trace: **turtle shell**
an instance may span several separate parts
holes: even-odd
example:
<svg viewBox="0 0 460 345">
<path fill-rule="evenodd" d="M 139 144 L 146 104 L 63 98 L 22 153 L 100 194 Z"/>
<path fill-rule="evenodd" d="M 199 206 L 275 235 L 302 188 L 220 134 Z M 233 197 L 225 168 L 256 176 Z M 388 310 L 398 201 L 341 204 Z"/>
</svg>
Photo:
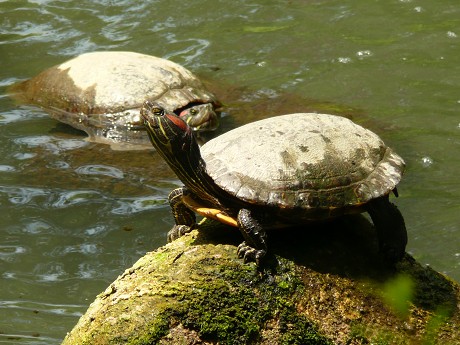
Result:
<svg viewBox="0 0 460 345">
<path fill-rule="evenodd" d="M 400 181 L 404 168 L 404 160 L 395 153 L 374 133 L 354 123 L 347 118 L 331 115 L 311 113 L 299 113 L 273 117 L 247 124 L 221 135 L 202 146 L 201 151 L 208 173 L 220 187 L 240 199 L 251 204 L 275 206 L 279 208 L 324 209 L 330 210 L 351 207 L 359 207 L 372 199 L 389 193 Z"/>
<path fill-rule="evenodd" d="M 219 104 L 214 95 L 207 91 L 199 79 L 187 69 L 171 61 L 153 56 L 130 52 L 114 51 L 112 52 L 95 52 L 83 54 L 66 62 L 48 69 L 15 87 L 14 91 L 18 93 L 16 97 L 28 103 L 43 107 L 54 118 L 86 132 L 97 141 L 103 137 L 120 141 L 128 141 L 134 133 L 133 129 L 142 130 L 142 139 L 148 144 L 148 139 L 144 132 L 139 112 L 143 102 L 147 100 L 153 101 L 168 111 L 178 113 L 189 104 L 210 104 L 213 116 L 217 116 L 213 111 Z M 210 128 L 203 125 L 202 129 L 214 129 L 217 123 L 217 117 Z"/>
</svg>

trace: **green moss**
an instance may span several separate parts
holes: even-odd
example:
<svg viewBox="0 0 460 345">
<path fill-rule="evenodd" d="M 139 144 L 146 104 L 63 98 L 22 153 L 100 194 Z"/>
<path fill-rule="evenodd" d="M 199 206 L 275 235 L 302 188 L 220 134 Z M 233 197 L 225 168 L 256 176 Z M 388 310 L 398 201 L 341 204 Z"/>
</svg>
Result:
<svg viewBox="0 0 460 345">
<path fill-rule="evenodd" d="M 196 285 L 181 308 L 175 315 L 185 327 L 195 330 L 204 340 L 215 340 L 227 344 L 251 343 L 258 338 L 264 321 L 269 314 L 267 306 L 261 305 L 254 291 L 248 281 L 254 279 L 254 270 L 242 270 L 240 265 L 231 265 L 224 268 L 215 265 L 217 279 Z M 205 262 L 204 266 L 209 267 Z"/>
<path fill-rule="evenodd" d="M 364 344 L 387 345 L 402 345 L 407 343 L 399 334 L 393 333 L 389 331 L 383 330 L 370 329 L 365 325 L 361 323 L 356 323 L 351 326 L 351 328 L 347 343 L 354 344 Z"/>
<path fill-rule="evenodd" d="M 182 323 L 188 328 L 193 329 L 199 333 L 203 339 L 214 339 L 227 344 L 235 344 L 248 343 L 255 340 L 258 336 L 261 328 L 260 321 L 267 318 L 263 316 L 268 311 L 262 306 L 260 306 L 253 293 L 248 289 L 232 289 L 228 286 L 219 282 L 203 286 L 198 286 L 199 291 L 193 295 L 193 299 L 186 303 L 181 313 Z"/>
<path fill-rule="evenodd" d="M 426 331 L 423 340 L 422 344 L 427 345 L 436 344 L 436 340 L 437 336 L 441 331 L 443 326 L 448 322 L 450 311 L 442 307 L 440 307 L 429 319 L 426 326 Z M 448 344 L 448 342 L 445 343 Z"/>
<path fill-rule="evenodd" d="M 169 330 L 170 319 L 171 313 L 165 312 L 156 319 L 154 324 L 151 325 L 148 330 L 145 334 L 143 334 L 141 338 L 130 341 L 130 345 L 146 345 L 155 344 L 163 337 L 168 334 Z"/>
<path fill-rule="evenodd" d="M 155 256 L 155 260 L 157 263 L 161 263 L 168 259 L 170 255 L 168 252 L 164 251 L 165 252 L 158 252 Z"/>
<path fill-rule="evenodd" d="M 318 333 L 318 331 L 311 322 L 308 321 L 305 317 L 300 315 L 292 308 L 284 308 L 279 315 L 279 320 L 281 336 L 279 343 L 282 344 L 303 344 L 307 345 L 310 344 L 323 345 L 332 344 L 328 339 Z"/>
<path fill-rule="evenodd" d="M 201 263 L 193 267 L 191 274 L 199 276 L 199 271 L 205 268 L 214 267 L 214 275 L 216 279 L 196 282 L 190 290 L 185 290 L 174 307 L 164 311 L 161 316 L 156 318 L 156 323 L 150 327 L 149 335 L 135 344 L 149 344 L 158 342 L 168 333 L 169 329 L 181 323 L 186 329 L 196 331 L 202 340 L 226 344 L 246 344 L 257 343 L 263 337 L 262 332 L 265 328 L 267 323 L 277 324 L 280 344 L 329 344 L 328 340 L 318 333 L 317 329 L 303 316 L 299 316 L 291 299 L 293 295 L 299 293 L 300 279 L 292 275 L 292 272 L 272 275 L 258 272 L 253 265 L 228 264 L 220 266 L 216 262 L 210 267 L 208 259 L 203 259 Z"/>
</svg>

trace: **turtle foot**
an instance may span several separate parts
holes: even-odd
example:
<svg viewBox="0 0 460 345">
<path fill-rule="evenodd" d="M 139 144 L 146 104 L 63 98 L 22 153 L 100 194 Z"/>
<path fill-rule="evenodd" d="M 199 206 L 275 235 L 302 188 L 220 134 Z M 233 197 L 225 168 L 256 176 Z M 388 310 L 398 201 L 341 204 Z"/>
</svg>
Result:
<svg viewBox="0 0 460 345">
<path fill-rule="evenodd" d="M 408 239 L 404 220 L 402 215 L 396 206 L 389 201 L 388 196 L 384 196 L 368 202 L 368 211 L 371 217 L 377 232 L 379 243 L 380 254 L 383 260 L 387 265 L 392 266 L 401 260 L 404 256 Z"/>
<path fill-rule="evenodd" d="M 193 229 L 194 228 L 186 225 L 176 225 L 168 232 L 167 237 L 168 242 L 171 242 L 179 238 L 192 231 Z"/>
<path fill-rule="evenodd" d="M 237 249 L 237 253 L 239 258 L 243 258 L 244 263 L 251 262 L 255 262 L 257 266 L 261 266 L 262 260 L 266 254 L 266 250 L 258 250 L 246 244 L 246 242 L 242 242 L 238 247 Z"/>
</svg>

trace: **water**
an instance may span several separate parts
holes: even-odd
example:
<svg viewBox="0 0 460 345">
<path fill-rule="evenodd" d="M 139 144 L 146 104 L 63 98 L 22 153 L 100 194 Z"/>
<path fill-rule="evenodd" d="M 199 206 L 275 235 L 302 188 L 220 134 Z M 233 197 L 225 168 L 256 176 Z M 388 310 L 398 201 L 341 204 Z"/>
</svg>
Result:
<svg viewBox="0 0 460 345">
<path fill-rule="evenodd" d="M 420 261 L 460 281 L 460 242 L 459 238 L 460 186 L 458 179 L 460 168 L 460 64 L 460 9 L 456 2 L 447 0 L 353 1 L 164 1 L 84 1 L 0 1 L 0 157 L 0 344 L 58 344 L 99 292 L 146 252 L 163 245 L 172 221 L 166 202 L 167 193 L 179 183 L 169 169 L 154 153 L 145 151 L 125 152 L 112 151 L 109 147 L 86 142 L 82 134 L 52 120 L 39 109 L 15 105 L 5 94 L 8 86 L 84 52 L 96 50 L 128 50 L 169 58 L 201 75 L 218 93 L 227 106 L 222 123 L 223 130 L 260 118 L 280 113 L 308 110 L 328 111 L 351 115 L 355 121 L 372 129 L 405 158 L 408 167 L 396 201 L 405 217 L 409 235 L 408 251 Z"/>
</svg>

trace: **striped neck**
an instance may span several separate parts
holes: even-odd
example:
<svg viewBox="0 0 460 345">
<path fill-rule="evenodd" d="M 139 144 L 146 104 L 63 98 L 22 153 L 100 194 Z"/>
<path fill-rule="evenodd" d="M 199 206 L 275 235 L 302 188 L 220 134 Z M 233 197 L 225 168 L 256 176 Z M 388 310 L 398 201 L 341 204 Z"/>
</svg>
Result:
<svg viewBox="0 0 460 345">
<path fill-rule="evenodd" d="M 206 164 L 202 158 L 199 146 L 192 130 L 182 119 L 175 115 L 166 113 L 161 108 L 150 104 L 144 104 L 141 112 L 151 143 L 177 176 L 192 193 L 204 201 L 213 205 L 220 205 L 219 198 L 232 198 L 228 193 L 222 190 L 206 172 Z"/>
</svg>

